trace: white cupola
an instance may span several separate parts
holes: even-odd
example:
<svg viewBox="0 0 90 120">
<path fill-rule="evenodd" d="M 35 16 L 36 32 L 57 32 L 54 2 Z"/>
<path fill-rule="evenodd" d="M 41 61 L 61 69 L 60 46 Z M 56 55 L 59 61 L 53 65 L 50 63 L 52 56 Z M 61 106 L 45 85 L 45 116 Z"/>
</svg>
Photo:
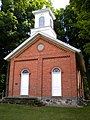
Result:
<svg viewBox="0 0 90 120">
<path fill-rule="evenodd" d="M 55 38 L 57 37 L 55 32 L 53 28 L 54 28 L 54 25 L 53 20 L 55 20 L 56 19 L 53 12 L 52 12 L 50 8 L 42 8 L 44 9 L 33 11 L 32 13 L 34 14 L 35 18 L 35 24 L 33 29 L 31 29 L 31 36 L 37 32 L 41 32 L 45 33 L 45 34 Z"/>
</svg>

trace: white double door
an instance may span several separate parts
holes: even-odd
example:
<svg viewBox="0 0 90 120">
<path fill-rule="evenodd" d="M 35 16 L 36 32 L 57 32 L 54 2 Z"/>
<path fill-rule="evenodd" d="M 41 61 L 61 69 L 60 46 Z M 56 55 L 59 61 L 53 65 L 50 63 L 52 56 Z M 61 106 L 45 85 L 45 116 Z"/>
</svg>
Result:
<svg viewBox="0 0 90 120">
<path fill-rule="evenodd" d="M 28 95 L 29 87 L 29 74 L 22 74 L 21 77 L 21 90 L 20 95 Z"/>
<path fill-rule="evenodd" d="M 52 72 L 52 96 L 61 96 L 61 72 Z"/>
</svg>

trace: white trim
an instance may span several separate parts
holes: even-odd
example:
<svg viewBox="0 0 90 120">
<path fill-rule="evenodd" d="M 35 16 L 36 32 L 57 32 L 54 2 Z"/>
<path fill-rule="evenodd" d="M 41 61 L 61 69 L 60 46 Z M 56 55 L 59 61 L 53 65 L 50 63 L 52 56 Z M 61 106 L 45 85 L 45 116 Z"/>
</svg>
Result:
<svg viewBox="0 0 90 120">
<path fill-rule="evenodd" d="M 44 12 L 49 11 L 49 12 L 51 15 L 54 21 L 56 18 L 54 14 L 50 8 L 46 8 L 44 9 L 37 10 L 32 12 L 34 15 L 40 13 Z"/>
<path fill-rule="evenodd" d="M 56 39 L 48 35 L 46 35 L 43 33 L 40 34 L 48 38 L 48 39 L 52 39 L 50 40 L 64 47 L 65 48 L 66 48 L 74 52 L 76 52 L 80 53 L 82 51 L 78 49 L 66 43 L 65 43 L 62 41 L 58 39 Z"/>
<path fill-rule="evenodd" d="M 40 28 L 35 28 L 31 29 L 31 36 L 35 34 L 37 32 L 41 33 L 48 36 L 48 35 L 51 36 L 53 37 L 51 38 L 55 38 L 56 40 L 57 36 L 54 30 L 49 26 L 45 26 Z"/>
<path fill-rule="evenodd" d="M 62 40 L 55 39 L 55 38 L 48 35 L 42 32 L 39 31 L 37 32 L 30 37 L 21 44 L 9 54 L 4 58 L 4 59 L 8 61 L 17 54 L 21 52 L 22 50 L 28 46 L 28 44 L 29 44 L 33 41 L 40 35 L 44 37 L 57 44 L 61 46 L 70 50 L 71 51 L 79 53 L 82 51 L 68 44 L 61 41 Z"/>
</svg>

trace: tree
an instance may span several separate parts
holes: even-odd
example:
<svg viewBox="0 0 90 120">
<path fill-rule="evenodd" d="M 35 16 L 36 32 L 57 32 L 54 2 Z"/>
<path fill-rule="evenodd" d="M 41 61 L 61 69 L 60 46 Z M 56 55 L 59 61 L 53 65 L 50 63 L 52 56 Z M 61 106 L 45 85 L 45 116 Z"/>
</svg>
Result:
<svg viewBox="0 0 90 120">
<path fill-rule="evenodd" d="M 80 38 L 84 41 L 84 46 L 83 47 L 85 54 L 88 54 L 90 56 L 90 48 L 88 44 L 90 44 L 90 1 L 88 0 L 81 0 L 83 1 L 78 0 L 74 1 L 75 0 L 70 0 L 70 5 L 74 7 L 74 12 L 77 13 L 78 17 L 77 15 L 77 22 L 76 27 L 80 29 L 78 36 Z M 88 49 L 89 51 L 87 51 Z"/>
<path fill-rule="evenodd" d="M 13 14 L 13 12 L 11 12 L 11 8 L 8 7 L 8 8 L 7 12 L 5 7 L 5 11 L 2 11 L 1 9 L 0 16 L 0 55 L 1 53 L 0 58 L 0 94 L 5 88 L 6 72 L 7 64 L 4 60 L 3 58 L 9 53 L 10 53 L 13 48 L 15 44 L 14 39 L 14 37 L 16 33 L 17 27 L 16 25 L 18 24 L 18 20 L 17 19 Z M 4 9 L 4 7 L 1 8 Z"/>
<path fill-rule="evenodd" d="M 67 9 L 61 9 L 56 11 L 56 17 L 55 26 L 55 30 L 57 34 L 58 38 L 59 39 L 75 47 L 80 48 L 80 46 L 81 42 L 79 42 L 78 37 L 79 28 L 77 29 L 75 25 L 76 25 L 77 19 L 76 20 L 77 15 L 76 12 L 75 14 L 73 9 L 70 5 L 65 8 Z"/>
<path fill-rule="evenodd" d="M 79 31 L 78 38 L 82 40 L 83 44 L 82 48 L 83 48 L 82 50 L 84 57 L 86 65 L 87 73 L 88 80 L 89 86 L 89 90 L 90 88 L 90 1 L 88 0 L 83 0 L 79 1 L 81 0 L 77 0 L 73 1 L 75 0 L 70 0 L 70 5 L 74 8 L 74 12 L 78 15 L 77 18 L 76 28 L 79 28 Z"/>
</svg>

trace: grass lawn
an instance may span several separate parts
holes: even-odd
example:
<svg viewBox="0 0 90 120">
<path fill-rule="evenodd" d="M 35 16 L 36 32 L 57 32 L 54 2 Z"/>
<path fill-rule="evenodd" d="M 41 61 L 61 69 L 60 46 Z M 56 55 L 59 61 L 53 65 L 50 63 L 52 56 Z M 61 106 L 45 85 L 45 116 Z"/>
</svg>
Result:
<svg viewBox="0 0 90 120">
<path fill-rule="evenodd" d="M 73 108 L 57 107 L 38 107 L 22 106 L 15 105 L 5 104 L 0 104 L 0 120 L 90 120 L 90 106 L 88 106 L 81 108 Z"/>
</svg>

